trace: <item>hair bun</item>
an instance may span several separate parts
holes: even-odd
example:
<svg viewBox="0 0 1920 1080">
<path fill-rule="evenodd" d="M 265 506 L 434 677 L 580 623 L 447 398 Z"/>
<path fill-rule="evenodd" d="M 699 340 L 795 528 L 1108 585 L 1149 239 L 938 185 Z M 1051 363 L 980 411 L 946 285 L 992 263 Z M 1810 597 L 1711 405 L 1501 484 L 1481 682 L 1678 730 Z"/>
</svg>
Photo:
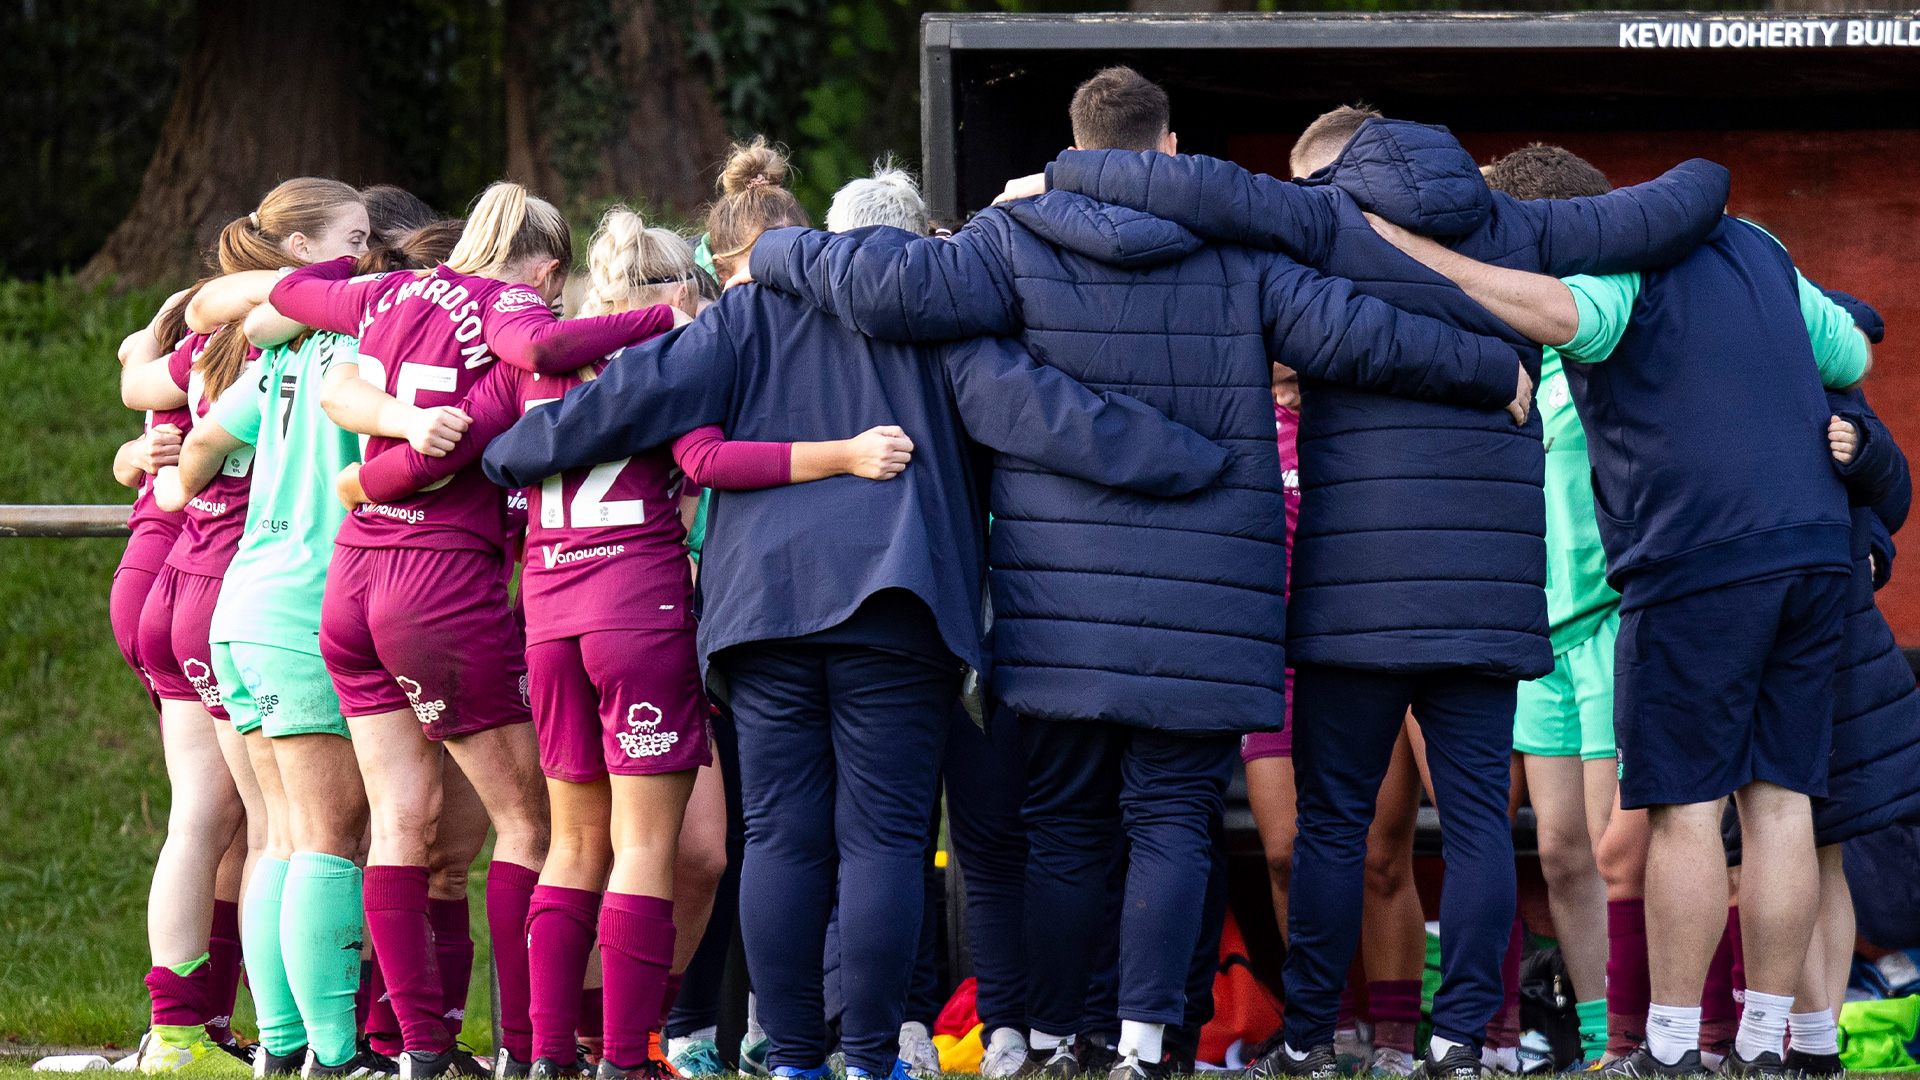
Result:
<svg viewBox="0 0 1920 1080">
<path fill-rule="evenodd" d="M 756 136 L 748 144 L 734 144 L 720 176 L 720 187 L 723 194 L 736 195 L 750 188 L 767 186 L 784 187 L 789 168 L 786 155 L 776 148 L 768 144 L 764 136 Z"/>
</svg>

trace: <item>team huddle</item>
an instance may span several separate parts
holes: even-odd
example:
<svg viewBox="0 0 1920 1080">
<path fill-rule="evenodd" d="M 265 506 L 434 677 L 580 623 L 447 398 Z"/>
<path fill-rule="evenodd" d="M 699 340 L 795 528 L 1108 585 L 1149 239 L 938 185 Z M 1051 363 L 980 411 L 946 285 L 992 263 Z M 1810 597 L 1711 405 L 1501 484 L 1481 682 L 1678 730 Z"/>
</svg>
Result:
<svg viewBox="0 0 1920 1080">
<path fill-rule="evenodd" d="M 1858 388 L 1883 325 L 1867 303 L 1811 284 L 1765 230 L 1726 214 L 1727 170 L 1698 159 L 1624 190 L 1568 150 L 1535 144 L 1481 169 L 1445 129 L 1336 108 L 1301 134 L 1286 181 L 1177 151 L 1166 93 L 1126 67 L 1082 83 L 1070 106 L 1075 146 L 953 233 L 935 232 L 911 178 L 889 167 L 844 186 L 817 232 L 764 140 L 735 147 L 696 240 L 611 209 L 591 240 L 583 289 L 565 216 L 515 183 L 495 183 L 456 221 L 396 188 L 288 179 L 220 234 L 215 275 L 176 295 L 121 347 L 123 401 L 148 423 L 116 456 L 115 477 L 139 491 L 110 603 L 116 640 L 158 707 L 173 804 L 149 902 L 151 1027 L 132 1063 L 158 1074 L 228 1051 L 263 1076 L 715 1077 L 722 975 L 737 925 L 753 990 L 740 1071 L 802 1080 L 929 1077 L 941 1069 L 928 881 L 941 824 L 964 878 L 983 1075 L 1140 1080 L 1193 1072 L 1225 916 L 1222 809 L 1241 761 L 1287 943 L 1283 1027 L 1249 1056 L 1251 1076 L 1472 1076 L 1523 1069 L 1516 1016 L 1521 937 L 1509 802 L 1529 798 L 1586 1065 L 1617 1075 L 1832 1075 L 1854 931 L 1840 844 L 1920 811 L 1888 773 L 1920 739 L 1920 692 L 1875 605 L 1911 495 L 1905 458 Z M 1427 938 L 1410 868 L 1421 792 L 1439 809 L 1447 871 L 1430 1039 L 1416 1046 Z M 474 961 L 466 877 L 492 831 L 484 913 L 499 990 L 490 1060 L 459 1042 Z M 231 1030 L 243 956 L 259 1040 Z"/>
</svg>

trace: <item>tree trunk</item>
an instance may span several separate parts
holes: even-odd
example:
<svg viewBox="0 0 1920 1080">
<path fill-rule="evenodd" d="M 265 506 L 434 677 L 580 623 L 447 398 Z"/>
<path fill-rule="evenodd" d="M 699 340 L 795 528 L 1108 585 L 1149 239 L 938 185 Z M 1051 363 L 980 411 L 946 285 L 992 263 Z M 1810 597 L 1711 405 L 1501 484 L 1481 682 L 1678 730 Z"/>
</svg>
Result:
<svg viewBox="0 0 1920 1080">
<path fill-rule="evenodd" d="M 729 143 L 710 83 L 688 58 L 681 32 L 660 0 L 609 0 L 603 32 L 585 48 L 586 57 L 551 58 L 553 43 L 568 41 L 567 29 L 552 25 L 561 9 L 546 3 L 508 0 L 506 35 L 507 176 L 562 206 L 612 197 L 678 216 L 691 216 L 712 194 L 712 183 Z M 561 85 L 576 75 L 567 68 L 584 60 L 592 81 L 606 86 L 613 107 L 600 117 L 585 116 L 580 83 Z M 571 109 L 583 113 L 580 118 L 562 115 Z"/>
<path fill-rule="evenodd" d="M 88 283 L 112 274 L 131 284 L 190 280 L 207 271 L 209 254 L 223 226 L 254 209 L 260 196 L 283 179 L 304 175 L 330 176 L 358 185 L 379 174 L 380 150 L 361 128 L 359 103 L 350 84 L 351 51 L 339 5 L 298 0 L 198 0 L 194 45 L 182 66 L 179 84 L 134 206 L 80 274 Z"/>
</svg>

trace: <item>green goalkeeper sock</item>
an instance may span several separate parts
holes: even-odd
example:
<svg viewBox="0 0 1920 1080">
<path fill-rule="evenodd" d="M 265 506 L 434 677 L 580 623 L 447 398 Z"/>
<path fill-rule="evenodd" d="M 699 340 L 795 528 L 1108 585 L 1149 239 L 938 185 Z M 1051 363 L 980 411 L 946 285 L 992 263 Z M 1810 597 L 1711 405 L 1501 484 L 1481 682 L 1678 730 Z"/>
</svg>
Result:
<svg viewBox="0 0 1920 1080">
<path fill-rule="evenodd" d="M 288 861 L 265 857 L 259 859 L 248 889 L 242 926 L 242 943 L 249 988 L 254 1001 L 261 1041 L 276 1056 L 290 1055 L 307 1044 L 306 1030 L 289 984 L 281 949 L 281 927 L 284 891 L 289 871 Z"/>
<path fill-rule="evenodd" d="M 1578 1017 L 1582 1055 L 1585 1060 L 1597 1060 L 1605 1051 L 1608 1035 L 1606 1003 L 1604 998 L 1576 1003 L 1576 1013 Z"/>
<path fill-rule="evenodd" d="M 329 1067 L 345 1063 L 357 1052 L 355 999 L 359 984 L 363 935 L 362 871 L 351 862 L 332 854 L 303 851 L 292 854 L 280 924 L 280 941 L 288 981 L 304 1021 L 309 1045 L 318 1063 Z"/>
</svg>

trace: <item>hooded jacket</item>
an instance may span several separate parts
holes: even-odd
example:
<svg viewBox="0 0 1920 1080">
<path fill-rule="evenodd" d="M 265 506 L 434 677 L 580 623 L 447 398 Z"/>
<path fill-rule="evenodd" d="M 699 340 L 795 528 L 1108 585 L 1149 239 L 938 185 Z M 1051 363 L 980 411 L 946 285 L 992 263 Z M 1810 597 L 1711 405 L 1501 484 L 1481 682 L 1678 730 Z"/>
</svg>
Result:
<svg viewBox="0 0 1920 1080">
<path fill-rule="evenodd" d="M 1278 729 L 1285 716 L 1285 518 L 1275 442 L 1270 357 L 1318 380 L 1455 404 L 1485 424 L 1512 424 L 1501 408 L 1513 397 L 1520 359 L 1513 346 L 1404 313 L 1276 254 L 1230 245 L 1208 246 L 1186 229 L 1149 215 L 1060 191 L 984 212 L 950 241 L 881 229 L 837 235 L 791 229 L 763 234 L 750 261 L 755 279 L 821 306 L 863 333 L 895 340 L 943 340 L 986 334 L 1018 334 L 1035 358 L 1097 389 L 1119 390 L 1145 401 L 1228 449 L 1231 459 L 1219 483 L 1184 499 L 1160 500 L 1095 488 L 1059 475 L 1046 462 L 1004 463 L 995 474 L 990 562 L 995 629 L 995 694 L 1022 714 L 1055 719 L 1099 719 L 1195 735 Z"/>
<path fill-rule="evenodd" d="M 1463 668 L 1515 679 L 1539 678 L 1554 667 L 1545 594 L 1546 561 L 1541 428 L 1537 414 L 1521 429 L 1501 417 L 1425 400 L 1397 399 L 1303 374 L 1300 442 L 1302 501 L 1296 542 L 1289 645 L 1293 662 L 1401 672 Z M 1486 263 L 1556 276 L 1668 265 L 1684 258 L 1717 223 L 1727 195 L 1727 172 L 1711 162 L 1688 161 L 1655 181 L 1594 198 L 1527 202 L 1488 189 L 1473 160 L 1445 128 L 1376 118 L 1365 122 L 1333 164 L 1302 183 L 1258 176 L 1220 159 L 1115 151 L 1068 151 L 1047 168 L 1049 186 L 1154 213 L 1213 239 L 1278 250 L 1404 309 L 1521 345 L 1537 384 L 1538 352 L 1449 281 L 1400 252 L 1374 232 L 1363 215 L 1366 210 Z"/>
<path fill-rule="evenodd" d="M 985 508 L 969 440 L 1004 451 L 1007 459 L 1046 458 L 1094 492 L 1112 492 L 1098 484 L 1126 484 L 1161 495 L 1181 495 L 1212 482 L 1228 459 L 1225 451 L 1124 394 L 1095 394 L 1033 361 L 1012 341 L 987 338 L 945 348 L 923 349 L 871 341 L 794 299 L 763 288 L 737 285 L 692 324 L 623 351 L 595 379 L 530 412 L 488 445 L 482 461 L 488 477 L 506 488 L 530 486 L 567 469 L 604 463 L 662 445 L 694 428 L 717 423 L 734 439 L 781 442 L 846 438 L 875 425 L 898 424 L 915 443 L 911 464 L 887 482 L 846 475 L 753 491 L 714 491 L 698 586 L 701 665 L 731 645 L 812 635 L 845 624 L 869 597 L 891 588 L 911 592 L 929 608 L 948 652 L 984 674 L 989 666 L 983 643 Z"/>
<path fill-rule="evenodd" d="M 1863 441 L 1852 462 L 1837 468 L 1847 484 L 1852 522 L 1852 570 L 1834 687 L 1835 713 L 1827 798 L 1815 801 L 1816 841 L 1823 846 L 1876 830 L 1896 820 L 1920 820 L 1920 695 L 1913 672 L 1873 597 L 1890 577 L 1894 553 L 1892 537 L 1903 525 L 1912 504 L 1912 486 L 1905 456 L 1858 389 L 1826 395 L 1831 412 L 1853 423 Z"/>
</svg>

